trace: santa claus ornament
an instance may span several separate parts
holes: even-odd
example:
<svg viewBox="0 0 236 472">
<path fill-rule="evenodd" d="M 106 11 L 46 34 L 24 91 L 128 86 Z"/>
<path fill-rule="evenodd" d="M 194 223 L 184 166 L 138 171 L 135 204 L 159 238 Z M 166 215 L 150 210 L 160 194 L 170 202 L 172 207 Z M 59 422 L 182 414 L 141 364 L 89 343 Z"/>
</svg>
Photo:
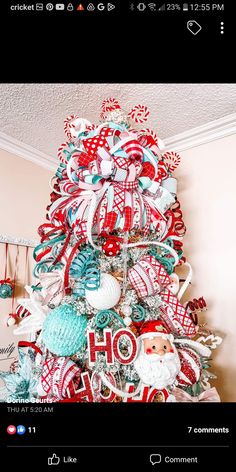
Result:
<svg viewBox="0 0 236 472">
<path fill-rule="evenodd" d="M 144 384 L 156 388 L 160 390 L 174 384 L 181 367 L 180 361 L 177 350 L 173 342 L 174 338 L 168 329 L 159 321 L 150 321 L 143 324 L 138 340 L 139 346 L 139 353 L 134 363 L 134 366 L 140 378 Z"/>
<path fill-rule="evenodd" d="M 193 397 L 208 398 L 202 394 L 209 385 L 210 372 L 208 360 L 214 350 L 215 340 L 209 347 L 205 346 L 207 338 L 197 337 L 202 334 L 202 326 L 198 324 L 197 310 L 204 302 L 197 297 L 191 302 L 190 286 L 197 289 L 197 278 L 193 281 L 191 267 L 185 256 L 183 240 L 186 229 L 178 195 L 178 189 L 175 171 L 180 164 L 180 157 L 176 152 L 167 150 L 158 135 L 146 125 L 150 112 L 145 104 L 133 104 L 132 110 L 124 110 L 116 98 L 103 99 L 101 114 L 96 124 L 76 114 L 68 116 L 64 123 L 65 139 L 58 151 L 58 168 L 50 182 L 51 193 L 45 221 L 39 228 L 40 243 L 34 250 L 35 267 L 34 274 L 39 283 L 32 288 L 30 299 L 22 301 L 22 306 L 27 308 L 28 313 L 14 331 L 17 335 L 26 334 L 33 338 L 42 351 L 43 361 L 32 370 L 32 375 L 37 375 L 38 387 L 36 399 L 46 396 L 54 401 L 97 402 L 143 401 L 141 402 L 179 401 L 179 390 Z M 204 311 L 203 317 L 204 331 L 208 315 Z M 9 323 L 16 321 L 12 315 Z M 171 393 L 177 388 L 177 396 Z"/>
</svg>

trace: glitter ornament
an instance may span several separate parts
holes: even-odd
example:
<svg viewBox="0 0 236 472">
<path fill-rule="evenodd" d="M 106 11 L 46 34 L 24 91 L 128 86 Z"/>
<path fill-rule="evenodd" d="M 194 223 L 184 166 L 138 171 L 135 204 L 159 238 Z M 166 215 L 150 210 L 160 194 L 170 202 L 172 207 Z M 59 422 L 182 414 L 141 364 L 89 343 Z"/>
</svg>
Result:
<svg viewBox="0 0 236 472">
<path fill-rule="evenodd" d="M 3 280 L 1 281 L 0 282 L 0 298 L 2 298 L 4 299 L 12 297 L 13 291 L 13 283 L 9 280 Z"/>
<path fill-rule="evenodd" d="M 82 348 L 86 342 L 86 337 L 87 319 L 85 316 L 77 314 L 77 310 L 71 305 L 61 305 L 48 314 L 43 325 L 42 336 L 42 341 L 44 342 L 45 346 L 50 352 L 59 356 L 70 356 L 74 354 Z"/>
<path fill-rule="evenodd" d="M 100 286 L 97 290 L 91 291 L 85 290 L 85 294 L 87 302 L 94 308 L 100 310 L 113 308 L 118 302 L 120 298 L 121 294 L 121 288 L 119 283 L 116 278 L 109 274 L 103 273 L 100 280 Z"/>
<path fill-rule="evenodd" d="M 107 239 L 103 245 L 102 248 L 103 253 L 107 256 L 115 256 L 119 254 L 121 249 L 121 247 L 120 242 L 113 239 Z"/>
<path fill-rule="evenodd" d="M 202 369 L 201 365 L 200 358 L 197 353 L 193 350 L 189 348 L 185 348 L 181 349 L 178 349 L 178 353 L 180 358 L 181 366 L 180 372 L 177 377 L 178 384 L 182 386 L 190 386 L 194 384 L 199 381 Z"/>
</svg>

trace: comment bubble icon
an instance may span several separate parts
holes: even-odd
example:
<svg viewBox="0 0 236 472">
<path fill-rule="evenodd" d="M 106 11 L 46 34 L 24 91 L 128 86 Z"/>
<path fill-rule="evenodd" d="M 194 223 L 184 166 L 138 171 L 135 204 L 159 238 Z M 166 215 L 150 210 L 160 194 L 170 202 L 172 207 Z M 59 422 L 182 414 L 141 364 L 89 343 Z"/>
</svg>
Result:
<svg viewBox="0 0 236 472">
<path fill-rule="evenodd" d="M 159 464 L 161 461 L 161 455 L 159 454 L 151 454 L 150 457 L 150 461 L 152 465 Z"/>
</svg>

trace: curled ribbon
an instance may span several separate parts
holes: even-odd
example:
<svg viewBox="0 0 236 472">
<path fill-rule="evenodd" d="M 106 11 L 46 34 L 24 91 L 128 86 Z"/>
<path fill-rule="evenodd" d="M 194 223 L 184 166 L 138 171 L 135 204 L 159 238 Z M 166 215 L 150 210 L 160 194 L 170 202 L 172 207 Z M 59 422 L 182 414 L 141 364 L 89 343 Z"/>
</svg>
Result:
<svg viewBox="0 0 236 472">
<path fill-rule="evenodd" d="M 199 395 L 197 396 L 192 396 L 183 390 L 177 387 L 175 387 L 175 388 L 172 392 L 172 393 L 175 397 L 178 403 L 179 402 L 219 402 L 221 401 L 218 393 L 215 387 L 206 390 Z"/>
<path fill-rule="evenodd" d="M 122 318 L 113 310 L 103 310 L 99 312 L 98 312 L 95 319 L 95 323 L 97 328 L 104 329 L 110 322 L 113 316 L 114 317 L 124 326 L 125 326 L 125 323 L 124 323 Z"/>
<path fill-rule="evenodd" d="M 165 239 L 172 236 L 183 237 L 186 231 L 186 227 L 183 221 L 183 215 L 181 210 L 180 209 L 180 204 L 178 200 L 176 200 L 176 201 L 169 210 L 166 211 L 165 216 L 167 219 L 167 227 L 169 227 L 166 234 L 165 234 L 163 239 Z"/>
<path fill-rule="evenodd" d="M 85 290 L 95 290 L 99 288 L 100 284 L 100 271 L 98 268 L 98 260 L 96 256 L 96 252 L 93 248 L 87 247 L 79 252 L 79 253 L 74 259 L 71 265 L 70 270 L 70 275 L 76 279 L 74 287 L 73 292 L 79 296 L 85 296 Z"/>
<path fill-rule="evenodd" d="M 71 231 L 63 225 L 56 226 L 52 224 L 44 224 L 39 227 L 38 231 L 41 237 L 41 243 L 34 249 L 33 256 L 37 263 L 34 269 L 34 273 L 35 277 L 39 277 L 40 273 L 44 272 L 48 272 L 62 266 L 58 266 L 58 265 L 65 254 L 70 242 L 71 236 Z M 62 245 L 62 247 L 56 255 L 56 248 Z M 45 259 L 46 256 L 49 256 L 49 258 Z"/>
</svg>

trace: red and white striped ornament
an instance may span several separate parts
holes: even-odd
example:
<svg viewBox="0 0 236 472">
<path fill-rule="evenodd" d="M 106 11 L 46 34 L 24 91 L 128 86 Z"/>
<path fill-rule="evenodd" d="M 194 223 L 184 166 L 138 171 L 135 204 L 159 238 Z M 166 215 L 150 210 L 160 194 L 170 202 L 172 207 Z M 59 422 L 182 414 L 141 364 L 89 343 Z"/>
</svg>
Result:
<svg viewBox="0 0 236 472">
<path fill-rule="evenodd" d="M 199 381 L 201 374 L 202 369 L 200 359 L 197 353 L 193 350 L 189 348 L 182 348 L 178 350 L 178 354 L 180 359 L 181 367 L 180 371 L 177 377 L 177 380 L 180 386 L 190 386 L 194 384 Z"/>
<path fill-rule="evenodd" d="M 104 100 L 103 99 L 102 106 L 102 111 L 100 115 L 103 120 L 106 119 L 107 113 L 108 113 L 121 108 L 117 99 L 111 97 Z"/>
<path fill-rule="evenodd" d="M 7 323 L 8 326 L 12 326 L 17 324 L 23 319 L 32 314 L 24 307 L 20 304 L 16 307 L 16 308 L 14 313 L 10 313 L 8 318 Z"/>
<path fill-rule="evenodd" d="M 68 140 L 72 140 L 74 137 L 71 132 L 72 128 L 76 129 L 75 128 L 75 124 L 73 122 L 74 120 L 79 118 L 79 116 L 77 115 L 69 115 L 64 121 L 64 131 L 67 136 L 70 139 Z"/>
<path fill-rule="evenodd" d="M 28 316 L 32 314 L 25 308 L 25 307 L 20 304 L 16 307 L 15 312 L 19 318 L 20 319 L 26 318 Z"/>
<path fill-rule="evenodd" d="M 173 151 L 168 151 L 162 155 L 165 165 L 167 168 L 169 172 L 173 172 L 178 166 L 179 165 L 181 160 L 180 155 Z"/>
<path fill-rule="evenodd" d="M 108 112 L 112 111 L 116 109 L 120 109 L 121 108 L 117 99 L 111 97 L 104 100 L 103 99 L 102 106 L 102 112 Z"/>
<path fill-rule="evenodd" d="M 185 307 L 181 304 L 175 295 L 169 290 L 166 288 L 161 292 L 161 296 L 163 304 L 160 308 L 162 313 L 162 317 L 165 322 L 169 327 L 171 331 L 175 332 L 178 335 L 184 335 L 188 337 L 191 337 L 196 334 L 197 328 L 192 319 L 190 315 L 187 311 Z"/>
<path fill-rule="evenodd" d="M 142 159 L 143 155 L 143 151 L 142 147 L 137 140 L 132 139 L 120 147 L 122 147 L 122 148 L 131 159 Z"/>
<path fill-rule="evenodd" d="M 130 112 L 129 111 L 128 117 L 131 118 L 134 122 L 138 123 L 142 123 L 146 122 L 150 113 L 149 109 L 145 106 L 145 105 L 139 104 L 135 106 L 134 106 Z"/>
<path fill-rule="evenodd" d="M 146 255 L 141 258 L 137 262 L 133 267 L 129 269 L 128 273 L 128 277 L 130 282 L 140 298 L 153 295 L 160 292 L 163 288 L 167 286 L 171 281 L 169 276 L 164 268 L 153 256 Z"/>
<path fill-rule="evenodd" d="M 139 131 L 138 135 L 140 138 L 143 137 L 147 138 L 147 139 L 151 137 L 152 139 L 158 147 L 158 137 L 156 133 L 152 130 L 149 128 L 143 128 L 143 129 Z M 149 148 L 148 144 L 147 142 L 147 145 Z"/>
<path fill-rule="evenodd" d="M 62 163 L 67 164 L 67 159 L 64 153 L 63 152 L 66 147 L 67 149 L 67 147 L 69 143 L 69 141 L 62 143 L 60 147 L 59 146 L 57 154 L 58 158 Z"/>
<path fill-rule="evenodd" d="M 86 119 L 82 118 L 77 115 L 69 115 L 64 121 L 64 130 L 66 135 L 70 141 L 74 141 L 78 136 L 81 133 L 85 132 L 92 124 L 91 122 Z"/>
<path fill-rule="evenodd" d="M 38 387 L 38 391 L 39 395 L 44 396 L 51 395 L 56 401 L 67 397 L 67 389 L 72 381 L 76 381 L 78 384 L 78 379 L 80 378 L 81 370 L 71 359 L 62 357 L 51 357 L 46 360 L 43 365 L 41 378 Z"/>
</svg>

